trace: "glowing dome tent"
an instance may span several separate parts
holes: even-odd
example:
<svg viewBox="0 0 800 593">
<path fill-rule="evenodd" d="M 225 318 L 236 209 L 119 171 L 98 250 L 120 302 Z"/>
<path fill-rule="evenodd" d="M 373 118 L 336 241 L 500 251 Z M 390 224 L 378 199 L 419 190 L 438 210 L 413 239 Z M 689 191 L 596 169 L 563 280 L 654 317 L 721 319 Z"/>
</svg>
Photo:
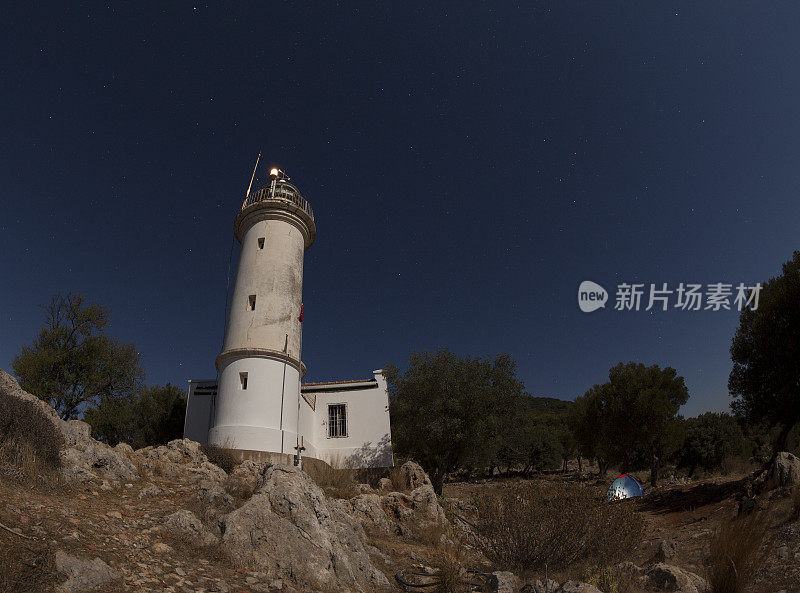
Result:
<svg viewBox="0 0 800 593">
<path fill-rule="evenodd" d="M 609 489 L 608 496 L 608 500 L 617 500 L 643 496 L 643 489 L 640 483 L 634 478 L 626 474 L 622 474 L 614 480 Z"/>
</svg>

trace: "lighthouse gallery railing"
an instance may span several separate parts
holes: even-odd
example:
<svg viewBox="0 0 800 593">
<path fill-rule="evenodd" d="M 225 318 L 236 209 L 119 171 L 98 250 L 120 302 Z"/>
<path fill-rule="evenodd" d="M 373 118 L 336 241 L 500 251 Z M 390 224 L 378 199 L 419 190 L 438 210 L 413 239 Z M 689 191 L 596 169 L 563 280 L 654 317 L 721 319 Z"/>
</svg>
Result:
<svg viewBox="0 0 800 593">
<path fill-rule="evenodd" d="M 274 195 L 271 194 L 271 188 L 267 186 L 251 194 L 242 204 L 242 209 L 254 203 L 266 201 L 282 201 L 297 206 L 305 212 L 314 220 L 314 216 L 313 209 L 307 200 L 306 200 L 295 190 L 282 184 L 276 187 L 274 191 Z"/>
</svg>

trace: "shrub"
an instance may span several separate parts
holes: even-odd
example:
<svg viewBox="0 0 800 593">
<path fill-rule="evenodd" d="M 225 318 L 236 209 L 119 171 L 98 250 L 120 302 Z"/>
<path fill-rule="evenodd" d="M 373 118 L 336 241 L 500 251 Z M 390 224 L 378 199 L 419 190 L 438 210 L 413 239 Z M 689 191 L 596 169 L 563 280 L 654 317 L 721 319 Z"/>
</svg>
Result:
<svg viewBox="0 0 800 593">
<path fill-rule="evenodd" d="M 209 461 L 222 469 L 229 474 L 233 471 L 234 467 L 239 463 L 235 456 L 226 449 L 220 447 L 209 443 L 201 444 L 201 451 L 205 454 Z"/>
<path fill-rule="evenodd" d="M 512 489 L 476 499 L 477 518 L 475 526 L 486 555 L 501 567 L 511 569 L 558 569 L 580 563 L 601 566 L 614 565 L 632 552 L 640 541 L 643 528 L 641 521 L 634 512 L 631 501 L 606 502 L 600 493 L 582 485 L 556 482 L 536 483 L 520 483 Z"/>
<path fill-rule="evenodd" d="M 334 498 L 351 498 L 356 495 L 355 487 L 356 481 L 356 470 L 346 467 L 346 464 L 339 457 L 332 457 L 328 463 L 321 462 L 309 463 L 304 463 L 303 467 L 306 472 L 319 487 L 324 491 L 327 496 Z"/>
<path fill-rule="evenodd" d="M 433 553 L 431 560 L 431 564 L 436 572 L 435 583 L 432 590 L 435 593 L 467 593 L 472 589 L 465 581 L 464 577 L 465 575 L 462 567 L 464 560 L 464 553 L 462 547 L 455 545 L 442 546 Z"/>
<path fill-rule="evenodd" d="M 712 593 L 742 593 L 750 590 L 750 585 L 756 572 L 766 557 L 765 541 L 767 530 L 767 519 L 756 512 L 724 523 L 717 530 L 711 541 L 708 563 L 708 580 Z"/>
<path fill-rule="evenodd" d="M 34 478 L 41 473 L 52 471 L 60 467 L 59 452 L 63 446 L 63 439 L 56 426 L 37 403 L 16 397 L 0 390 L 0 465 L 6 466 L 6 472 L 19 478 Z"/>
</svg>

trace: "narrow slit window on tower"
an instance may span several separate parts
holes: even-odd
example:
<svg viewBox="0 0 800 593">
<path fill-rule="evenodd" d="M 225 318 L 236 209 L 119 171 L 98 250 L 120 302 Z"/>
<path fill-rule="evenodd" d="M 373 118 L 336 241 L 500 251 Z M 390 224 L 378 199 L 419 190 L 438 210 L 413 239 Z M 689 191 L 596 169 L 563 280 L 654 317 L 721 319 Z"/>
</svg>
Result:
<svg viewBox="0 0 800 593">
<path fill-rule="evenodd" d="M 346 404 L 332 404 L 328 406 L 329 417 L 328 422 L 328 427 L 329 437 L 334 438 L 347 437 Z"/>
<path fill-rule="evenodd" d="M 265 242 L 265 238 L 261 237 L 262 238 L 258 238 L 258 249 L 263 249 L 264 247 Z"/>
<path fill-rule="evenodd" d="M 248 379 L 248 373 L 246 372 L 240 372 L 239 375 L 240 382 L 239 386 L 240 390 L 245 390 L 247 389 Z"/>
<path fill-rule="evenodd" d="M 250 295 L 248 298 L 248 309 L 251 311 L 255 311 L 256 305 L 256 295 Z"/>
</svg>

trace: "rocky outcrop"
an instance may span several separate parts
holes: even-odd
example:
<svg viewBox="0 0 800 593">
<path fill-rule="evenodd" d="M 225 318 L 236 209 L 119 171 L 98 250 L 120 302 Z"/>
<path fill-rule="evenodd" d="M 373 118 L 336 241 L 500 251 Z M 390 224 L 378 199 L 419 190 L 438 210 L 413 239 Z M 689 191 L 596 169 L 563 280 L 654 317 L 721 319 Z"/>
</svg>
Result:
<svg viewBox="0 0 800 593">
<path fill-rule="evenodd" d="M 217 538 L 203 524 L 193 513 L 187 510 L 179 510 L 166 518 L 164 525 L 165 531 L 174 537 L 182 538 L 198 546 L 208 546 L 217 542 Z"/>
<path fill-rule="evenodd" d="M 376 530 L 387 534 L 392 533 L 407 537 L 436 526 L 449 524 L 439 503 L 428 476 L 416 463 L 406 462 L 399 470 L 409 488 L 416 486 L 410 493 L 390 492 L 382 495 L 372 492 L 356 496 L 350 500 L 348 512 L 359 520 L 367 530 Z"/>
<path fill-rule="evenodd" d="M 61 584 L 62 589 L 68 593 L 77 593 L 94 589 L 115 580 L 121 578 L 121 574 L 110 567 L 98 557 L 91 560 L 79 558 L 71 555 L 62 550 L 57 550 L 55 556 L 55 568 L 61 574 L 67 576 L 67 580 Z"/>
<path fill-rule="evenodd" d="M 677 547 L 675 542 L 671 540 L 661 540 L 657 545 L 655 552 L 649 563 L 663 563 L 667 560 L 672 559 L 676 554 Z"/>
<path fill-rule="evenodd" d="M 62 475 L 68 481 L 76 482 L 129 481 L 138 479 L 139 475 L 136 467 L 123 451 L 110 447 L 91 438 L 90 434 L 91 428 L 87 423 L 77 420 L 63 421 L 48 403 L 23 390 L 15 379 L 0 369 L 0 390 L 11 396 L 32 402 L 40 408 L 45 416 L 50 420 L 62 436 L 65 448 L 60 453 Z"/>
<path fill-rule="evenodd" d="M 800 485 L 800 459 L 791 453 L 784 451 L 778 453 L 766 476 L 766 489 L 769 490 L 783 488 L 790 488 Z"/>
<path fill-rule="evenodd" d="M 652 588 L 662 591 L 681 593 L 706 593 L 709 589 L 707 582 L 701 577 L 693 573 L 672 565 L 661 563 L 657 563 L 650 568 L 645 574 L 644 581 Z"/>
<path fill-rule="evenodd" d="M 266 571 L 271 577 L 329 590 L 350 590 L 365 591 L 389 584 L 384 574 L 374 567 L 363 543 L 360 523 L 344 512 L 339 504 L 331 504 L 309 476 L 296 467 L 277 465 L 266 468 L 256 492 L 243 506 L 222 518 L 223 537 L 222 545 L 238 563 Z"/>
<path fill-rule="evenodd" d="M 431 486 L 431 482 L 428 475 L 426 473 L 418 464 L 412 461 L 406 461 L 400 468 L 399 472 L 405 488 L 409 490 L 413 490 L 426 485 Z"/>
<path fill-rule="evenodd" d="M 134 452 L 132 457 L 138 465 L 154 476 L 159 476 L 174 480 L 193 482 L 205 480 L 220 483 L 228 477 L 225 471 L 209 461 L 197 442 L 186 439 L 176 439 L 164 445 L 156 447 L 151 446 L 140 449 Z"/>
</svg>

